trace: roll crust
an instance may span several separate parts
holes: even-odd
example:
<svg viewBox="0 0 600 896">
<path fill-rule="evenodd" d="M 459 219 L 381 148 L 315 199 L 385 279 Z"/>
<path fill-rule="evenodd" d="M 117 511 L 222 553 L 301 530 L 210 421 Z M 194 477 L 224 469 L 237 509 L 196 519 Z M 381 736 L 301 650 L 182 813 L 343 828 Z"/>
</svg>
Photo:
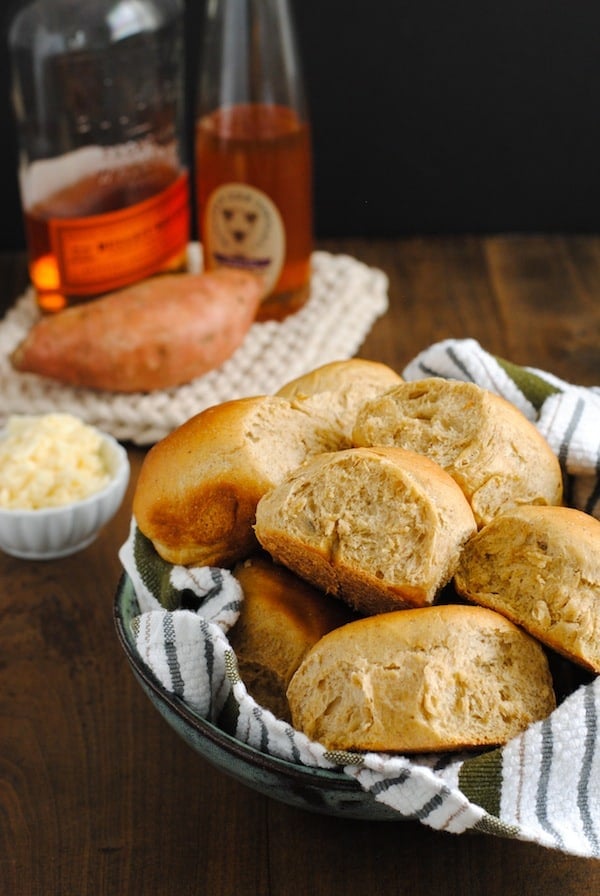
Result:
<svg viewBox="0 0 600 896">
<path fill-rule="evenodd" d="M 340 438 L 339 448 L 352 447 L 352 434 L 358 411 L 365 402 L 378 396 L 403 381 L 400 375 L 385 364 L 363 359 L 353 358 L 328 363 L 284 385 L 276 394 L 289 400 L 295 407 L 325 420 L 338 431 Z"/>
<path fill-rule="evenodd" d="M 240 674 L 249 692 L 258 703 L 270 710 L 279 718 L 290 721 L 290 715 L 286 693 L 291 678 L 309 649 L 326 633 L 352 620 L 354 616 L 346 605 L 314 588 L 283 567 L 274 564 L 267 555 L 257 554 L 235 566 L 233 571 L 241 586 L 244 595 L 239 618 L 227 635 L 236 654 Z"/>
<path fill-rule="evenodd" d="M 521 626 L 546 645 L 587 669 L 600 674 L 600 521 L 578 510 L 562 507 L 531 507 L 519 507 L 497 518 L 474 537 L 465 547 L 455 577 L 456 590 L 470 601 L 497 611 Z"/>
<path fill-rule="evenodd" d="M 333 750 L 366 750 L 408 752 L 449 751 L 502 744 L 536 721 L 547 717 L 556 706 L 548 664 L 542 646 L 501 615 L 479 607 L 446 605 L 384 614 L 356 621 L 325 635 L 307 655 L 290 682 L 288 696 L 294 727 Z"/>
<path fill-rule="evenodd" d="M 396 448 L 360 448 L 322 454 L 308 461 L 262 498 L 257 506 L 256 531 L 259 542 L 274 558 L 317 587 L 339 597 L 361 613 L 387 612 L 402 607 L 428 605 L 454 574 L 462 545 L 476 530 L 475 520 L 465 497 L 451 477 L 430 459 Z"/>
<path fill-rule="evenodd" d="M 140 472 L 133 501 L 133 513 L 141 532 L 151 540 L 160 556 L 168 562 L 184 565 L 232 565 L 258 549 L 253 529 L 256 506 L 260 497 L 311 455 L 337 448 L 337 435 L 320 420 L 294 409 L 283 397 L 257 396 L 223 403 L 202 411 L 155 445 L 147 454 Z"/>
<path fill-rule="evenodd" d="M 469 500 L 479 528 L 503 511 L 524 504 L 561 505 L 563 493 L 562 476 L 559 462 L 548 444 L 536 428 L 516 407 L 497 395 L 472 383 L 432 377 L 398 385 L 381 396 L 366 402 L 359 411 L 353 433 L 353 441 L 357 446 L 395 445 L 426 455 L 442 466 L 460 486 Z"/>
</svg>

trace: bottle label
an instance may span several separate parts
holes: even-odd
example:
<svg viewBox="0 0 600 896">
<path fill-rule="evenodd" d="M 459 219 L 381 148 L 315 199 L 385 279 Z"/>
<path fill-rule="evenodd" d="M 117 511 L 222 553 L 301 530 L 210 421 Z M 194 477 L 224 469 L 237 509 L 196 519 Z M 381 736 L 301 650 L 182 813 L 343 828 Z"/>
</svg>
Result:
<svg viewBox="0 0 600 896">
<path fill-rule="evenodd" d="M 278 209 L 269 197 L 259 189 L 242 183 L 227 183 L 216 189 L 209 197 L 205 212 L 203 237 L 206 268 L 226 266 L 251 270 L 261 274 L 265 282 L 265 292 L 269 293 L 276 284 L 283 266 L 286 246 L 284 225 Z"/>
<path fill-rule="evenodd" d="M 73 295 L 92 295 L 114 290 L 155 273 L 171 258 L 184 250 L 188 240 L 190 223 L 188 177 L 185 172 L 171 185 L 153 197 L 118 211 L 78 218 L 52 219 L 48 222 L 52 250 L 56 257 L 60 273 L 61 289 Z"/>
</svg>

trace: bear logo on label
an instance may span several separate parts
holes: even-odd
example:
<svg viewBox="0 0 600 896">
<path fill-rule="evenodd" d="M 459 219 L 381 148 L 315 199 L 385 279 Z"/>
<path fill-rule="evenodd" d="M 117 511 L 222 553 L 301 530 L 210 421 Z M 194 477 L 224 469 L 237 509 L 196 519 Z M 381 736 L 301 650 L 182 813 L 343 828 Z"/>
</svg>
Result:
<svg viewBox="0 0 600 896">
<path fill-rule="evenodd" d="M 283 265 L 285 254 L 285 233 L 280 213 L 268 196 L 258 189 L 242 184 L 229 183 L 222 186 L 211 194 L 206 208 L 205 247 L 208 267 L 227 266 L 253 270 L 264 275 L 266 291 L 270 291 L 277 281 Z"/>
</svg>

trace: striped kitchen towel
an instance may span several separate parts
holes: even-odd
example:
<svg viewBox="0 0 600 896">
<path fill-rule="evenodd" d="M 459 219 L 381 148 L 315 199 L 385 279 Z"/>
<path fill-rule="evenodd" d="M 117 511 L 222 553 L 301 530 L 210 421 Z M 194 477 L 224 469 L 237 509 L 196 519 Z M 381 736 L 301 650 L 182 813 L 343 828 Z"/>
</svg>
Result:
<svg viewBox="0 0 600 896">
<path fill-rule="evenodd" d="M 143 536 L 132 518 L 129 536 L 119 553 L 121 564 L 132 581 L 140 611 L 132 623 L 132 632 L 139 655 L 165 689 L 184 700 L 201 717 L 216 721 L 231 691 L 226 669 L 225 655 L 230 648 L 225 634 L 237 619 L 243 597 L 239 583 L 228 570 L 207 567 L 190 568 L 168 564 L 159 557 L 149 540 Z"/>
<path fill-rule="evenodd" d="M 244 686 L 226 633 L 237 618 L 243 595 L 229 571 L 171 566 L 160 559 L 132 520 L 129 538 L 119 553 L 122 565 L 133 582 L 141 611 L 132 624 L 138 652 L 168 692 L 181 696 L 196 713 L 222 724 L 225 717 L 228 731 L 255 748 L 291 762 L 322 768 L 340 767 L 374 799 L 396 810 L 399 818 L 417 820 L 437 830 L 460 833 L 471 830 L 532 842 L 581 857 L 600 858 L 600 678 L 575 689 L 546 720 L 535 724 L 501 748 L 479 754 L 445 754 L 414 757 L 372 753 L 329 752 L 256 703 Z M 600 509 L 600 389 L 570 385 L 543 371 L 519 367 L 488 354 L 474 340 L 447 340 L 424 351 L 409 364 L 402 375 L 412 380 L 434 375 L 473 381 L 513 401 L 539 428 L 560 458 L 568 485 L 569 502 L 598 517 Z"/>
</svg>

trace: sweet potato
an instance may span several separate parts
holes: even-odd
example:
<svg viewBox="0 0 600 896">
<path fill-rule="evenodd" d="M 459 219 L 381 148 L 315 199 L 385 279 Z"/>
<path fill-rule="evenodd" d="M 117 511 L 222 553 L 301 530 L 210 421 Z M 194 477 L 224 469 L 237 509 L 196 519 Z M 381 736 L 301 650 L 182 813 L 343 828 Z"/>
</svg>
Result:
<svg viewBox="0 0 600 896">
<path fill-rule="evenodd" d="M 14 351 L 10 359 L 16 370 L 35 373 L 77 386 L 121 392 L 151 391 L 182 384 L 218 366 L 230 357 L 243 340 L 255 317 L 263 291 L 262 282 L 251 273 L 222 268 L 206 274 L 179 274 L 158 276 L 86 303 L 73 306 L 55 315 L 41 318 Z"/>
</svg>

